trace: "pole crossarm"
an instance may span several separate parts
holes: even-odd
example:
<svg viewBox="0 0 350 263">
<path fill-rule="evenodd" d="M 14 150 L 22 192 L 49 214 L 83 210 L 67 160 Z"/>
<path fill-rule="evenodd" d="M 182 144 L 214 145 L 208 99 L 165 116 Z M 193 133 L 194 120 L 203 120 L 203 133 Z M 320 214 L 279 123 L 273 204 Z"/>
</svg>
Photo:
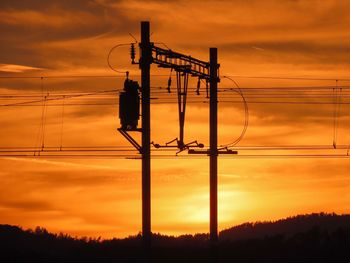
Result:
<svg viewBox="0 0 350 263">
<path fill-rule="evenodd" d="M 175 52 L 169 49 L 165 49 L 152 45 L 152 63 L 156 64 L 160 67 L 168 68 L 172 68 L 178 72 L 185 72 L 193 76 L 210 81 L 210 63 L 208 62 L 197 59 L 190 56 Z"/>
</svg>

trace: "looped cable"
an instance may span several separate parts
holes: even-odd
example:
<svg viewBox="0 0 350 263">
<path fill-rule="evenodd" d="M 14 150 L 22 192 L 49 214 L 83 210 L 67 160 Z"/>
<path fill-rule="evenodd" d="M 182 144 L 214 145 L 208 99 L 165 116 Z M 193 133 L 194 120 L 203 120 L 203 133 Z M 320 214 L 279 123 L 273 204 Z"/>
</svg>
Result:
<svg viewBox="0 0 350 263">
<path fill-rule="evenodd" d="M 125 74 L 128 72 L 126 71 L 122 71 L 118 70 L 111 65 L 110 62 L 110 57 L 112 52 L 117 48 L 121 47 L 122 46 L 126 46 L 131 44 L 129 43 L 126 43 L 122 44 L 118 44 L 112 47 L 109 52 L 107 58 L 107 63 L 110 69 L 118 73 L 122 73 Z"/>
<path fill-rule="evenodd" d="M 239 137 L 232 142 L 227 144 L 221 145 L 219 146 L 222 147 L 225 149 L 229 148 L 227 147 L 232 147 L 239 143 L 243 138 L 244 137 L 248 127 L 249 123 L 249 111 L 248 104 L 245 98 L 241 89 L 235 80 L 227 76 L 224 76 L 222 77 L 230 80 L 234 83 L 237 88 L 238 89 L 234 89 L 233 91 L 239 94 L 242 98 L 244 104 L 245 118 L 244 126 L 241 133 Z"/>
</svg>

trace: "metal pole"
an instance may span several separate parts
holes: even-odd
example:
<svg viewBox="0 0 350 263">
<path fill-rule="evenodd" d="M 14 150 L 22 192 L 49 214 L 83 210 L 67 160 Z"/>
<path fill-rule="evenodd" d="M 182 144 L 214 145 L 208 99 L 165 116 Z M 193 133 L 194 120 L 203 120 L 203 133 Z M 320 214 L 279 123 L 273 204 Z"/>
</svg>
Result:
<svg viewBox="0 0 350 263">
<path fill-rule="evenodd" d="M 141 24 L 141 42 L 140 44 L 141 50 L 140 67 L 141 71 L 142 109 L 142 236 L 146 251 L 150 251 L 151 243 L 151 179 L 150 181 L 151 173 L 150 144 L 150 70 L 151 58 L 150 33 L 150 25 L 148 21 L 143 21 Z"/>
<path fill-rule="evenodd" d="M 217 141 L 217 102 L 218 67 L 217 56 L 217 48 L 210 48 L 210 240 L 212 243 L 216 243 L 218 239 L 218 189 L 218 173 L 217 162 L 218 156 Z"/>
</svg>

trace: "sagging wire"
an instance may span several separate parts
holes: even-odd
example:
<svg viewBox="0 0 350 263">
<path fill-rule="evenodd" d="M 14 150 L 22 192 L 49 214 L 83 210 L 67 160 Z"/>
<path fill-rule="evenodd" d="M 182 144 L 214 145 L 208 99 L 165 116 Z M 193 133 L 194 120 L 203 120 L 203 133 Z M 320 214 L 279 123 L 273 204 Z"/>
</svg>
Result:
<svg viewBox="0 0 350 263">
<path fill-rule="evenodd" d="M 61 121 L 60 139 L 60 151 L 62 151 L 63 143 L 63 135 L 64 121 L 64 117 L 65 101 L 65 96 L 63 96 L 62 103 Z"/>
<path fill-rule="evenodd" d="M 43 151 L 45 147 L 45 138 L 46 126 L 47 118 L 48 104 L 48 100 L 49 94 L 47 91 L 47 93 L 44 97 L 44 112 L 45 110 L 42 122 L 42 138 L 41 147 L 41 151 Z"/>
<path fill-rule="evenodd" d="M 37 152 L 34 152 L 34 156 L 39 155 L 41 150 L 42 152 L 45 146 L 45 128 L 46 122 L 47 108 L 48 110 L 47 103 L 47 98 L 49 95 L 48 91 L 47 94 L 44 94 L 44 77 L 41 77 L 40 79 L 40 83 L 42 98 L 44 98 L 40 101 L 42 102 L 41 108 L 42 106 L 41 114 L 40 123 L 38 131 L 35 142 L 35 148 L 38 149 Z"/>
<path fill-rule="evenodd" d="M 245 116 L 244 126 L 241 133 L 239 137 L 230 143 L 222 145 L 219 146 L 223 148 L 227 148 L 232 147 L 236 145 L 242 140 L 246 133 L 249 123 L 249 111 L 248 104 L 245 98 L 241 89 L 238 84 L 235 80 L 228 76 L 224 76 L 222 77 L 228 79 L 234 83 L 237 88 L 238 89 L 234 89 L 233 91 L 239 94 L 242 98 L 244 104 L 244 108 Z"/>
<path fill-rule="evenodd" d="M 154 42 L 154 44 L 160 44 L 167 48 L 168 50 L 172 50 L 163 42 Z"/>
<path fill-rule="evenodd" d="M 333 119 L 333 146 L 335 150 L 337 147 L 338 128 L 339 124 L 339 118 L 341 103 L 341 98 L 342 88 L 339 88 L 338 85 L 338 80 L 336 80 L 336 85 L 334 89 L 333 87 L 333 100 L 334 104 Z"/>
<path fill-rule="evenodd" d="M 135 37 L 135 36 L 130 33 L 128 34 L 134 39 L 136 44 L 138 43 L 138 41 Z"/>
<path fill-rule="evenodd" d="M 37 149 L 39 148 L 40 141 L 40 137 L 41 131 L 42 122 L 40 122 L 38 128 L 36 135 L 35 143 L 34 148 Z M 43 98 L 43 77 L 40 77 L 40 81 L 41 97 Z M 43 113 L 43 99 L 42 101 L 42 111 L 41 115 L 42 115 L 44 114 Z M 36 155 L 36 151 L 34 151 L 34 156 Z M 42 120 L 42 116 L 41 117 L 41 121 Z M 38 153 L 39 155 L 39 152 Z"/>
</svg>

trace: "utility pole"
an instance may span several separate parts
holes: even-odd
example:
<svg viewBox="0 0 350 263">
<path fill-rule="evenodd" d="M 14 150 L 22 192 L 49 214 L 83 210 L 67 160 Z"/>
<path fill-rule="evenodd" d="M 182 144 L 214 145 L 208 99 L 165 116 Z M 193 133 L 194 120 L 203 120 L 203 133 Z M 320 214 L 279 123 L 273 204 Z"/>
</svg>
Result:
<svg viewBox="0 0 350 263">
<path fill-rule="evenodd" d="M 218 74 L 217 48 L 210 48 L 210 113 L 210 147 L 209 151 L 210 159 L 210 241 L 215 244 L 218 239 L 218 170 L 217 163 L 218 159 L 217 138 L 217 111 L 218 113 L 217 88 L 219 79 Z"/>
<path fill-rule="evenodd" d="M 120 109 L 126 116 L 122 115 L 121 121 L 125 116 L 126 124 L 117 130 L 142 154 L 142 238 L 148 260 L 150 260 L 151 244 L 151 164 L 150 148 L 151 146 L 150 133 L 150 70 L 151 64 L 155 64 L 162 68 L 169 68 L 176 71 L 177 82 L 180 130 L 180 137 L 164 145 L 153 144 L 155 148 L 168 147 L 172 147 L 171 142 L 178 141 L 175 147 L 182 151 L 187 149 L 189 154 L 209 155 L 210 159 L 210 243 L 215 247 L 218 240 L 218 154 L 237 154 L 237 152 L 229 149 L 218 149 L 218 122 L 217 118 L 218 112 L 218 101 L 217 96 L 219 77 L 219 67 L 217 55 L 217 48 L 210 48 L 210 62 L 203 61 L 190 56 L 155 46 L 150 40 L 150 23 L 144 20 L 141 24 L 141 42 L 139 46 L 141 50 L 141 55 L 138 63 L 141 71 L 141 91 L 142 129 L 137 129 L 137 118 L 131 114 L 138 109 L 129 109 L 135 106 L 128 106 L 128 103 L 122 103 L 126 108 Z M 188 143 L 184 143 L 184 126 L 188 77 L 198 77 L 198 96 L 199 92 L 200 81 L 205 80 L 206 84 L 210 83 L 210 145 L 209 149 L 203 150 L 195 150 L 192 148 L 202 148 L 205 146 L 195 141 Z M 142 131 L 142 145 L 139 145 L 136 140 L 132 138 L 128 131 Z M 135 64 L 134 60 L 135 56 L 133 43 L 131 46 L 131 53 L 132 63 Z M 128 116 L 129 111 L 131 116 Z"/>
<path fill-rule="evenodd" d="M 142 236 L 144 245 L 147 253 L 149 253 L 151 248 L 151 177 L 151 169 L 150 146 L 151 145 L 150 138 L 150 69 L 152 52 L 150 42 L 150 25 L 148 21 L 143 21 L 141 24 L 141 41 L 140 45 L 141 51 L 140 65 L 141 73 L 141 85 L 142 99 L 141 103 L 142 117 L 142 146 L 141 150 L 142 156 Z"/>
</svg>

